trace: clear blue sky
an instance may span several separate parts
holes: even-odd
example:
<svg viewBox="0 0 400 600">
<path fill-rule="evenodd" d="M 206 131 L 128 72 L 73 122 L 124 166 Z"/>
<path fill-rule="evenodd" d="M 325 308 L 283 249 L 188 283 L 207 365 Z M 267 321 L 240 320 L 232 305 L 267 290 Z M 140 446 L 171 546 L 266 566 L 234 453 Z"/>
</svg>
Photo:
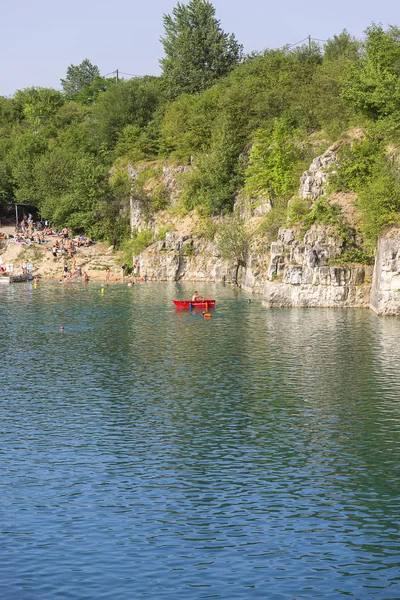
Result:
<svg viewBox="0 0 400 600">
<path fill-rule="evenodd" d="M 18 89 L 35 86 L 60 88 L 60 78 L 64 77 L 69 64 L 80 64 L 85 57 L 96 64 L 104 75 L 116 70 L 137 75 L 160 74 L 158 60 L 162 57 L 163 49 L 159 39 L 163 32 L 162 14 L 171 12 L 177 0 L 66 0 L 1 0 L 1 22 L 0 51 L 2 58 L 0 84 L 0 95 L 11 95 Z M 353 35 L 361 37 L 363 31 L 372 21 L 400 25 L 399 2 L 395 0 L 337 0 L 319 3 L 309 0 L 291 0 L 272 2 L 264 0 L 213 0 L 223 30 L 234 34 L 248 52 L 281 46 L 298 41 L 310 33 L 313 38 L 327 39 L 345 28 Z"/>
</svg>

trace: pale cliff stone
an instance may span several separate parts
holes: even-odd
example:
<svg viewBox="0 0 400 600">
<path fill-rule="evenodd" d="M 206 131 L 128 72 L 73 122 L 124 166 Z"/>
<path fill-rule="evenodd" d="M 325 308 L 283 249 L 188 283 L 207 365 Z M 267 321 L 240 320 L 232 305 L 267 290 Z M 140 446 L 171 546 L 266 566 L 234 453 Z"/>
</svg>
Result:
<svg viewBox="0 0 400 600">
<path fill-rule="evenodd" d="M 299 194 L 300 198 L 304 199 L 311 198 L 309 199 L 317 200 L 325 195 L 329 172 L 332 167 L 337 161 L 337 157 L 335 152 L 338 148 L 335 146 L 331 146 L 324 154 L 315 158 L 312 162 L 308 170 L 305 171 L 301 177 L 300 182 Z"/>
<path fill-rule="evenodd" d="M 374 270 L 372 285 L 370 305 L 372 310 L 381 315 L 400 315 L 400 229 L 396 228 L 392 228 L 379 238 Z"/>
<path fill-rule="evenodd" d="M 272 206 L 271 199 L 267 196 L 260 196 L 253 198 L 248 197 L 241 193 L 236 198 L 234 204 L 234 211 L 241 216 L 242 219 L 247 220 L 253 217 L 263 217 L 271 210 Z"/>
<path fill-rule="evenodd" d="M 234 274 L 234 266 L 230 263 L 214 256 L 212 251 L 207 252 L 211 247 L 207 244 L 197 248 L 190 254 L 185 254 L 185 249 L 191 248 L 194 240 L 188 239 L 185 241 L 180 240 L 178 244 L 187 244 L 179 247 L 179 250 L 173 249 L 166 249 L 162 252 L 159 252 L 156 245 L 151 246 L 139 255 L 139 266 L 141 276 L 146 276 L 149 281 L 186 281 L 223 282 L 232 282 Z"/>
<path fill-rule="evenodd" d="M 369 300 L 370 286 L 364 283 L 371 273 L 371 269 L 367 267 L 327 266 L 329 259 L 339 257 L 343 249 L 343 243 L 335 228 L 315 224 L 301 239 L 295 230 L 282 228 L 278 234 L 278 241 L 271 245 L 271 255 L 268 270 L 268 279 L 265 284 L 263 303 L 269 307 L 287 307 L 291 306 L 314 307 L 368 307 Z"/>
<path fill-rule="evenodd" d="M 268 270 L 268 278 L 271 280 L 282 273 L 285 265 L 294 263 L 311 268 L 319 267 L 325 265 L 329 259 L 340 256 L 343 249 L 343 242 L 334 228 L 320 225 L 313 225 L 302 238 L 299 238 L 299 232 L 293 229 L 281 228 L 278 233 L 278 241 L 271 244 L 271 255 L 270 264 Z"/>
<path fill-rule="evenodd" d="M 323 307 L 338 308 L 361 307 L 368 307 L 369 303 L 370 289 L 369 285 L 315 285 L 307 283 L 300 283 L 296 285 L 292 285 L 291 283 L 267 282 L 264 289 L 263 305 L 270 308 L 295 307 Z"/>
<path fill-rule="evenodd" d="M 171 205 L 175 205 L 179 197 L 181 192 L 181 188 L 179 182 L 179 177 L 183 174 L 189 173 L 192 168 L 190 165 L 180 165 L 176 166 L 163 166 L 162 171 L 162 181 L 168 193 Z"/>
<path fill-rule="evenodd" d="M 268 265 L 267 257 L 263 251 L 259 252 L 254 251 L 250 253 L 246 266 L 242 268 L 241 275 L 241 284 L 244 290 L 254 293 L 262 294 L 264 286 L 267 280 L 267 263 Z"/>
<path fill-rule="evenodd" d="M 241 286 L 248 291 L 263 294 L 264 305 L 271 307 L 369 307 L 381 314 L 400 314 L 400 230 L 392 230 L 380 239 L 375 268 L 373 290 L 370 298 L 372 268 L 365 267 L 330 266 L 334 259 L 340 256 L 344 249 L 343 241 L 334 226 L 314 225 L 302 236 L 298 228 L 280 228 L 277 240 L 267 249 L 260 244 L 260 240 L 252 246 L 246 265 L 239 270 Z M 222 260 L 217 244 L 196 235 L 190 225 L 192 218 L 182 227 L 175 223 L 165 236 L 165 240 L 156 242 L 139 256 L 140 272 L 142 276 L 147 275 L 148 280 L 165 281 L 233 282 L 236 268 L 233 262 Z M 302 177 L 299 193 L 302 198 L 309 198 L 311 203 L 325 194 L 328 176 L 335 163 L 337 147 L 331 147 L 325 154 L 315 159 Z M 267 197 L 236 204 L 237 209 L 245 219 L 264 214 L 271 208 Z M 142 226 L 151 227 L 157 232 L 157 224 L 151 215 L 145 215 L 139 201 L 131 199 L 131 224 L 139 230 Z M 188 171 L 191 167 L 164 167 L 162 176 L 164 185 L 176 199 L 179 195 L 179 186 L 174 177 Z"/>
</svg>

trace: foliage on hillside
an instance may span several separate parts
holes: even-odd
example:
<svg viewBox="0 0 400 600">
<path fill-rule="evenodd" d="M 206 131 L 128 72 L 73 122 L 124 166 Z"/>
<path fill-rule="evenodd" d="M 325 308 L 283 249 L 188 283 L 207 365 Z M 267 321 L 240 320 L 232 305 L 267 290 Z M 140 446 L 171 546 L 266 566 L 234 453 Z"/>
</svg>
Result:
<svg viewBox="0 0 400 600">
<path fill-rule="evenodd" d="M 394 157 L 400 140 L 400 29 L 372 24 L 367 30 L 364 41 L 355 40 L 345 31 L 328 41 L 322 49 L 315 45 L 292 48 L 270 49 L 241 58 L 240 45 L 220 28 L 212 5 L 204 0 L 191 0 L 186 8 L 179 4 L 171 17 L 164 17 L 166 55 L 162 63 L 164 71 L 161 77 L 142 77 L 116 83 L 100 77 L 97 67 L 86 60 L 79 66 L 71 65 L 62 81 L 64 92 L 43 88 L 31 88 L 17 91 L 12 98 L 0 98 L 0 204 L 13 201 L 37 204 L 42 215 L 57 225 L 70 225 L 73 229 L 114 241 L 123 238 L 128 230 L 126 214 L 131 193 L 144 194 L 140 182 L 133 187 L 126 176 L 121 175 L 121 165 L 171 158 L 193 167 L 182 179 L 181 210 L 198 209 L 204 216 L 231 212 L 236 194 L 241 189 L 251 197 L 268 197 L 274 207 L 263 228 L 270 235 L 281 223 L 316 219 L 314 207 L 289 201 L 297 187 L 300 173 L 318 152 L 310 141 L 317 131 L 326 144 L 344 136 L 349 127 L 361 127 L 366 134 L 365 140 L 342 146 L 339 165 L 331 178 L 331 189 L 357 192 L 362 231 L 367 246 L 372 247 L 378 235 L 387 224 L 398 222 L 400 211 L 399 166 Z M 172 44 L 184 44 L 186 28 L 196 9 L 204 17 L 201 25 L 210 35 L 214 64 L 222 65 L 219 71 L 211 65 L 210 78 L 200 82 L 191 56 L 182 50 L 175 62 Z M 171 94 L 171 79 L 186 65 L 193 77 L 191 85 L 176 86 Z M 164 208 L 167 201 L 165 189 L 159 188 L 152 196 L 152 209 Z M 174 19 L 179 21 L 183 37 L 174 28 Z"/>
</svg>

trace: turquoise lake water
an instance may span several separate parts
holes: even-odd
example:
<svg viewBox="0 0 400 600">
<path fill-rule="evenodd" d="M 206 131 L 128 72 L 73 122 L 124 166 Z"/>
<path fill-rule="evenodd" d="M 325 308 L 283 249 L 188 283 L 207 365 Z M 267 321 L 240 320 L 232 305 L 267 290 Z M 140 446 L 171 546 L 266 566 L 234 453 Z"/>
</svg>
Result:
<svg viewBox="0 0 400 600">
<path fill-rule="evenodd" d="M 0 564 L 0 597 L 6 599 L 127 599 L 194 600 L 201 599 L 400 598 L 400 318 L 379 318 L 369 311 L 314 309 L 266 310 L 256 296 L 249 305 L 246 295 L 229 287 L 195 284 L 200 293 L 218 298 L 213 318 L 205 321 L 199 312 L 176 312 L 171 299 L 190 297 L 194 285 L 144 284 L 133 287 L 109 286 L 103 296 L 97 284 L 69 286 L 42 283 L 35 289 L 29 284 L 0 286 L 0 451 L 1 455 Z"/>
</svg>

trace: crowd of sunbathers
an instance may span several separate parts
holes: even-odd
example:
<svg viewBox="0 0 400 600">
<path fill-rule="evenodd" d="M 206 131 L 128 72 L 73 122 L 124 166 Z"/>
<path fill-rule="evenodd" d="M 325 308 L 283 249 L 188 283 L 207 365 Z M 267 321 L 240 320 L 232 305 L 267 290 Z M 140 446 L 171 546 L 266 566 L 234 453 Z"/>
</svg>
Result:
<svg viewBox="0 0 400 600">
<path fill-rule="evenodd" d="M 88 247 L 93 243 L 91 239 L 82 235 L 73 238 L 70 229 L 65 227 L 61 230 L 52 228 L 47 221 L 41 221 L 34 223 L 31 214 L 24 216 L 16 227 L 16 232 L 14 236 L 10 236 L 11 240 L 19 244 L 30 245 L 34 243 L 41 244 L 48 244 L 50 238 L 60 238 L 52 247 L 46 247 L 46 249 L 53 251 L 55 247 L 57 252 L 61 254 L 65 252 L 71 257 L 74 252 L 74 248 L 79 247 Z"/>
<path fill-rule="evenodd" d="M 55 259 L 59 258 L 63 258 L 63 277 L 61 281 L 66 282 L 72 279 L 78 279 L 88 282 L 89 278 L 88 274 L 81 269 L 76 263 L 75 255 L 79 247 L 88 247 L 93 243 L 91 239 L 83 235 L 73 237 L 70 228 L 66 227 L 61 229 L 56 229 L 51 226 L 48 221 L 41 221 L 34 223 L 32 215 L 28 214 L 23 217 L 16 227 L 16 234 L 9 236 L 9 241 L 25 245 L 40 244 L 46 251 L 51 252 Z M 66 259 L 70 258 L 70 266 Z"/>
</svg>

